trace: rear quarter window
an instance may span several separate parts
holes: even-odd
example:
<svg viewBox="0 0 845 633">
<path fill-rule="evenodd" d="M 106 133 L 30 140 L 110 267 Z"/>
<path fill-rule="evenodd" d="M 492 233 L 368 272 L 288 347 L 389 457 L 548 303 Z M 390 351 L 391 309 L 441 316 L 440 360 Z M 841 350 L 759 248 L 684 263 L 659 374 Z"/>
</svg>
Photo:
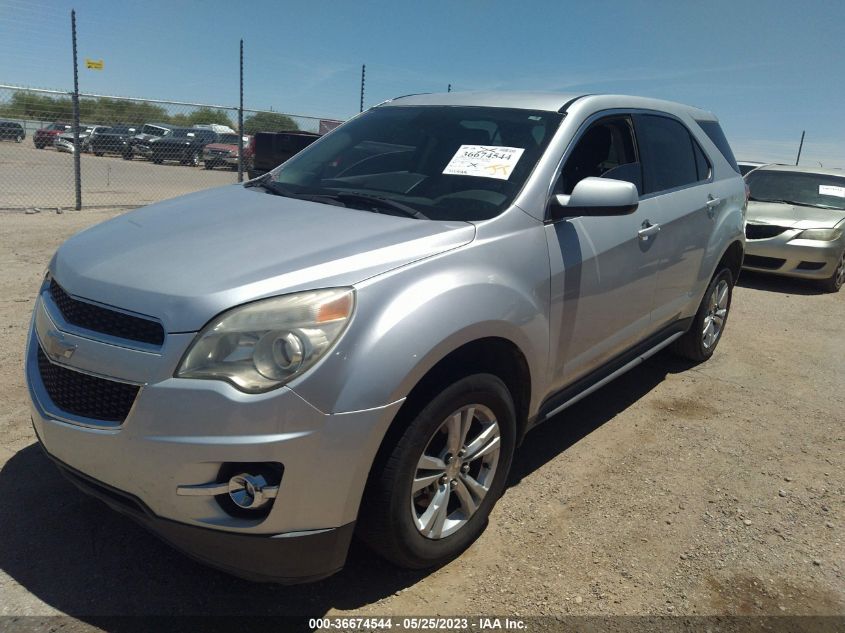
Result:
<svg viewBox="0 0 845 633">
<path fill-rule="evenodd" d="M 696 120 L 696 122 L 719 150 L 732 168 L 740 175 L 741 172 L 730 146 L 718 121 L 710 121 Z"/>
</svg>

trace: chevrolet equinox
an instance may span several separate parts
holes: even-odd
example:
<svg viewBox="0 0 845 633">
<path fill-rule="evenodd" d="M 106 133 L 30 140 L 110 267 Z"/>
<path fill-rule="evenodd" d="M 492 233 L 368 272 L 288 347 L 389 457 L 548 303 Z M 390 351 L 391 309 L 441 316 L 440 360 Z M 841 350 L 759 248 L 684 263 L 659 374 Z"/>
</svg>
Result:
<svg viewBox="0 0 845 633">
<path fill-rule="evenodd" d="M 435 567 L 455 557 L 479 536 L 507 480 L 515 449 L 526 432 L 666 347 L 698 363 L 711 357 L 724 331 L 744 250 L 745 187 L 733 156 L 713 113 L 646 97 L 469 92 L 401 97 L 354 117 L 275 169 L 248 183 L 207 190 L 144 207 L 88 229 L 67 240 L 51 259 L 34 311 L 25 359 L 34 428 L 46 453 L 76 485 L 139 521 L 184 553 L 231 573 L 257 580 L 300 582 L 328 576 L 343 567 L 353 534 L 390 561 L 409 568 Z"/>
</svg>

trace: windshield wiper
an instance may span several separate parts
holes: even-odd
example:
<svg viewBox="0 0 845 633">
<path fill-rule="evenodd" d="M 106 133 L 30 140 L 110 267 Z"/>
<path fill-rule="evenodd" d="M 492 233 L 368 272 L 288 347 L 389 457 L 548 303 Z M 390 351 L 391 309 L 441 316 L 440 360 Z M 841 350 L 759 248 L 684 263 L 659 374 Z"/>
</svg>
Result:
<svg viewBox="0 0 845 633">
<path fill-rule="evenodd" d="M 755 201 L 771 203 L 780 203 L 784 204 L 802 206 L 822 208 L 828 208 L 820 205 L 807 202 L 796 201 L 787 199 L 764 199 L 756 198 L 752 196 L 748 200 Z"/>
<path fill-rule="evenodd" d="M 334 196 L 325 195 L 307 194 L 293 192 L 278 183 L 270 178 L 260 178 L 254 182 L 243 185 L 246 187 L 259 187 L 275 195 L 314 202 L 318 202 L 335 206 L 347 207 L 348 206 Z"/>
<path fill-rule="evenodd" d="M 341 192 L 330 196 L 342 202 L 360 203 L 373 204 L 384 208 L 398 211 L 410 217 L 423 220 L 430 219 L 425 214 L 411 206 L 386 197 L 379 196 L 354 192 Z"/>
</svg>

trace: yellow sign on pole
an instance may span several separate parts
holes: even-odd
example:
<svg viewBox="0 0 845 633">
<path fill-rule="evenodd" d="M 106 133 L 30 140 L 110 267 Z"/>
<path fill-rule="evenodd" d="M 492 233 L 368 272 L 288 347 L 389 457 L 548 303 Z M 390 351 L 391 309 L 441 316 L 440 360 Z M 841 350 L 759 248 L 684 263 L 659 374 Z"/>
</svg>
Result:
<svg viewBox="0 0 845 633">
<path fill-rule="evenodd" d="M 104 63 L 102 59 L 98 60 L 94 60 L 86 58 L 85 62 L 88 69 L 103 70 L 104 66 Z"/>
</svg>

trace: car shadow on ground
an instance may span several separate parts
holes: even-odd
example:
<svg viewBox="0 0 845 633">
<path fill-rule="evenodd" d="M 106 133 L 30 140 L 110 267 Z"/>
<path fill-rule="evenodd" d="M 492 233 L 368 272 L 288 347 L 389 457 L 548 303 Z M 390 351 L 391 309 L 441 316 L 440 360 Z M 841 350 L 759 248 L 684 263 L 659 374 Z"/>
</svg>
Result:
<svg viewBox="0 0 845 633">
<path fill-rule="evenodd" d="M 743 270 L 738 280 L 737 285 L 744 288 L 794 295 L 817 295 L 826 293 L 819 284 L 812 280 L 807 280 L 774 275 Z"/>
<path fill-rule="evenodd" d="M 332 608 L 348 610 L 371 604 L 414 584 L 429 573 L 400 570 L 371 554 L 364 546 L 354 543 L 344 570 L 331 578 L 310 585 L 288 586 L 250 583 L 214 570 L 186 558 L 125 517 L 79 491 L 63 477 L 35 443 L 16 453 L 0 471 L 0 568 L 29 593 L 56 610 L 108 631 L 130 631 L 142 620 L 126 616 L 168 616 L 239 616 L 224 621 L 239 629 L 244 623 L 239 617 L 320 617 Z M 662 353 L 528 434 L 517 454 L 509 484 L 513 485 L 570 447 L 656 387 L 668 375 L 691 366 Z M 284 631 L 303 627 L 305 623 L 284 625 Z"/>
</svg>

